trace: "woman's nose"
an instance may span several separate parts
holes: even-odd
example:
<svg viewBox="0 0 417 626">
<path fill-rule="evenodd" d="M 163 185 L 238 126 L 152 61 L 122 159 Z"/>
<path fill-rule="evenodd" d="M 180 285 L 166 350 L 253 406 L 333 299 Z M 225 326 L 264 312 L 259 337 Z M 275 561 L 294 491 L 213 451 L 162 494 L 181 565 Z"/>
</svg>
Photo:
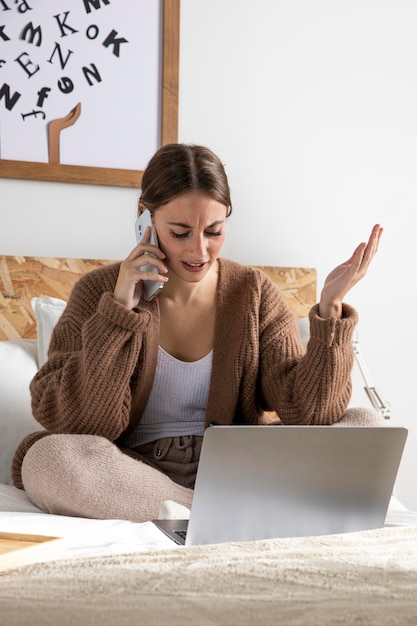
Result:
<svg viewBox="0 0 417 626">
<path fill-rule="evenodd" d="M 206 251 L 207 247 L 206 243 L 206 239 L 203 234 L 201 235 L 197 235 L 193 238 L 193 242 L 192 251 L 195 255 L 200 257 L 204 255 Z"/>
</svg>

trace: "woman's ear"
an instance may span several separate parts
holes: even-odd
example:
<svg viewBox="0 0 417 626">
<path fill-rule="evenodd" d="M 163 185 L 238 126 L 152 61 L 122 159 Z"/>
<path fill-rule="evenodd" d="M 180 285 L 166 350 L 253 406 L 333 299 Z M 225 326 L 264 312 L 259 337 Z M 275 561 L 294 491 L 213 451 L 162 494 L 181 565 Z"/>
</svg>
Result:
<svg viewBox="0 0 417 626">
<path fill-rule="evenodd" d="M 138 207 L 139 210 L 139 214 L 142 214 L 146 209 L 146 207 L 143 202 L 140 201 Z"/>
</svg>

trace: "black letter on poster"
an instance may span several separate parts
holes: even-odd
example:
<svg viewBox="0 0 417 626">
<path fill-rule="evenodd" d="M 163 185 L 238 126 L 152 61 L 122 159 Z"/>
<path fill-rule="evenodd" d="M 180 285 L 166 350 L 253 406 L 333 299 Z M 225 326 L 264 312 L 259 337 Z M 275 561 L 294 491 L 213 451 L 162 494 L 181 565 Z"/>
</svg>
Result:
<svg viewBox="0 0 417 626">
<path fill-rule="evenodd" d="M 127 42 L 129 41 L 124 38 L 117 38 L 116 40 L 115 36 L 117 35 L 117 31 L 113 29 L 106 38 L 103 42 L 103 46 L 106 47 L 110 47 L 108 46 L 113 45 L 113 54 L 118 57 L 120 56 L 120 45 L 123 43 L 129 43 Z"/>
<path fill-rule="evenodd" d="M 85 67 L 82 68 L 84 75 L 89 85 L 92 86 L 93 84 L 89 77 L 90 75 L 94 77 L 95 78 L 97 82 L 101 82 L 101 77 L 94 63 L 92 63 L 91 66 L 92 69 Z"/>
<path fill-rule="evenodd" d="M 4 32 L 5 25 L 1 25 L 3 26 L 0 26 L 0 37 L 5 41 L 10 41 L 10 37 L 7 36 Z"/>
<path fill-rule="evenodd" d="M 15 105 L 18 100 L 21 96 L 21 94 L 17 92 L 14 93 L 12 97 L 10 97 L 10 86 L 5 83 L 4 83 L 0 90 L 0 101 L 4 96 L 6 108 L 10 111 Z"/>
<path fill-rule="evenodd" d="M 79 32 L 75 29 L 69 26 L 65 23 L 69 14 L 69 10 L 64 13 L 64 19 L 60 21 L 60 14 L 55 15 L 54 18 L 56 19 L 61 32 L 61 37 L 65 37 L 68 33 L 65 33 L 65 29 L 69 30 L 71 34 L 73 34 Z"/>
<path fill-rule="evenodd" d="M 92 40 L 96 39 L 99 33 L 99 29 L 97 25 L 92 24 L 92 25 L 89 26 L 86 32 L 86 35 L 88 39 Z"/>
<path fill-rule="evenodd" d="M 91 9 L 90 5 L 92 5 L 96 10 L 101 8 L 100 4 L 100 0 L 83 0 L 86 12 L 86 13 L 90 13 Z M 111 1 L 107 0 L 103 0 L 104 5 L 109 5 Z"/>
<path fill-rule="evenodd" d="M 33 44 L 36 36 L 38 41 L 34 44 L 40 48 L 42 41 L 42 31 L 40 26 L 35 28 L 32 22 L 29 22 L 24 28 L 21 33 L 20 38 L 21 40 L 28 41 Z"/>
<path fill-rule="evenodd" d="M 40 69 L 39 65 L 35 65 L 34 70 L 30 70 L 29 67 L 30 66 L 34 65 L 31 60 L 29 59 L 25 62 L 23 61 L 23 57 L 29 57 L 28 53 L 24 52 L 15 59 L 26 73 L 27 73 L 29 78 L 35 74 Z"/>
<path fill-rule="evenodd" d="M 74 88 L 74 85 L 72 80 L 68 77 L 64 77 L 59 81 L 58 82 L 58 87 L 62 93 L 67 94 L 72 92 Z"/>
<path fill-rule="evenodd" d="M 43 106 L 44 102 L 44 101 L 48 96 L 48 95 L 51 90 L 51 88 L 47 87 L 42 87 L 40 91 L 37 92 L 38 98 L 36 105 L 36 106 L 41 107 Z"/>
<path fill-rule="evenodd" d="M 57 52 L 60 60 L 61 69 L 64 69 L 68 61 L 70 56 L 70 55 L 74 52 L 68 49 L 68 53 L 65 59 L 63 57 L 60 44 L 59 44 L 55 42 L 55 47 L 48 62 L 52 64 L 52 60 L 56 52 Z"/>
<path fill-rule="evenodd" d="M 21 4 L 18 7 L 18 12 L 23 14 L 24 13 L 29 10 L 33 10 L 32 9 L 27 3 L 26 0 L 22 0 Z M 17 4 L 18 0 L 15 0 L 15 4 Z"/>
<path fill-rule="evenodd" d="M 21 113 L 21 118 L 22 116 L 23 121 L 26 121 L 26 117 L 34 116 L 36 120 L 38 115 L 41 115 L 42 119 L 45 119 L 46 117 L 45 113 L 42 111 L 37 111 L 33 110 L 32 112 L 28 113 L 25 114 Z"/>
</svg>

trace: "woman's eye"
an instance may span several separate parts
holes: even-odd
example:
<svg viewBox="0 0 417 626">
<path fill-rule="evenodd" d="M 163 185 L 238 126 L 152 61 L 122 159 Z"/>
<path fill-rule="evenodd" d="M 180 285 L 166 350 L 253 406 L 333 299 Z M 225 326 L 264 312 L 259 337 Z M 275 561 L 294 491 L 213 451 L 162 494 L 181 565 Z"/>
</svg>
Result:
<svg viewBox="0 0 417 626">
<path fill-rule="evenodd" d="M 170 231 L 170 233 L 173 238 L 182 239 L 188 237 L 190 234 L 190 232 L 180 233 L 178 233 L 174 231 Z M 215 237 L 223 235 L 221 230 L 219 231 L 206 231 L 205 234 L 208 237 Z"/>
<path fill-rule="evenodd" d="M 188 232 L 184 233 L 177 233 L 173 231 L 171 231 L 171 233 L 172 237 L 181 239 L 187 237 L 189 233 Z"/>
</svg>

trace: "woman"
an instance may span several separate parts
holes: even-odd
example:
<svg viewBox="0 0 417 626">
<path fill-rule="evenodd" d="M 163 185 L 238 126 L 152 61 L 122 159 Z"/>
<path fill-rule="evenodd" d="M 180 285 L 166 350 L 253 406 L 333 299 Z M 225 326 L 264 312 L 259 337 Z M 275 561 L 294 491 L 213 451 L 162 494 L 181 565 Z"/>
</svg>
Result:
<svg viewBox="0 0 417 626">
<path fill-rule="evenodd" d="M 205 147 L 174 144 L 161 148 L 151 160 L 143 176 L 139 212 L 150 210 L 159 245 L 150 244 L 150 228 L 124 262 L 94 271 L 80 279 L 53 334 L 47 362 L 31 382 L 33 414 L 46 431 L 27 436 L 17 451 L 13 463 L 14 482 L 43 510 L 53 513 L 99 518 L 122 518 L 139 521 L 156 518 L 162 501 L 171 500 L 190 507 L 204 428 L 211 423 L 262 424 L 264 411 L 275 410 L 285 424 L 331 424 L 356 418 L 346 412 L 351 392 L 350 374 L 353 362 L 352 336 L 358 314 L 342 300 L 348 292 L 364 275 L 377 250 L 383 229 L 375 225 L 367 244 L 361 243 L 348 261 L 335 269 L 326 279 L 319 303 L 310 312 L 311 338 L 305 355 L 300 345 L 296 322 L 276 286 L 262 272 L 220 258 L 228 217 L 232 210 L 228 180 L 219 158 Z M 143 296 L 143 283 L 155 278 L 148 265 L 155 267 L 163 289 L 149 302 Z"/>
</svg>

